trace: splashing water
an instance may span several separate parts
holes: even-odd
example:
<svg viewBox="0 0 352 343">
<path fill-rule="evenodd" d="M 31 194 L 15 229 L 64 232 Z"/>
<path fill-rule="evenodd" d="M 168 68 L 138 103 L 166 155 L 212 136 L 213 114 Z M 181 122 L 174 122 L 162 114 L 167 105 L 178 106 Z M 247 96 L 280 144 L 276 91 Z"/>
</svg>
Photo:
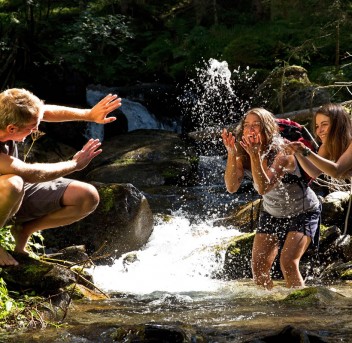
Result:
<svg viewBox="0 0 352 343">
<path fill-rule="evenodd" d="M 155 225 L 153 233 L 149 241 L 142 250 L 124 255 L 111 266 L 99 266 L 91 270 L 94 281 L 99 287 L 109 292 L 117 291 L 138 294 L 145 294 L 155 292 L 216 292 L 224 286 L 224 281 L 216 280 L 213 276 L 222 269 L 226 246 L 225 242 L 240 234 L 238 230 L 212 226 L 211 220 L 204 218 L 200 221 L 192 222 L 183 214 L 178 213 L 168 222 L 160 222 Z M 213 125 L 219 133 L 224 124 L 238 120 L 238 112 L 243 113 L 245 108 L 249 107 L 250 99 L 245 100 L 237 95 L 241 82 L 251 83 L 252 77 L 248 70 L 243 71 L 238 68 L 232 75 L 225 61 L 221 62 L 211 58 L 204 68 L 197 68 L 197 78 L 192 80 L 186 88 L 183 97 L 179 98 L 188 116 L 198 124 L 194 125 L 199 129 L 208 128 Z M 201 181 L 203 186 L 213 182 L 218 183 L 219 179 L 208 170 Z M 206 212 L 214 221 L 214 212 L 223 213 L 212 206 Z M 222 158 L 217 158 L 216 162 L 224 169 Z M 224 199 L 220 196 L 224 209 L 226 205 Z M 211 169 L 221 174 L 213 165 Z M 211 174 L 214 179 L 207 181 Z M 195 213 L 191 213 L 190 217 L 194 217 Z M 209 196 L 208 190 L 204 196 Z"/>
<path fill-rule="evenodd" d="M 250 106 L 252 99 L 250 95 L 244 95 L 243 87 L 254 87 L 254 79 L 255 73 L 251 73 L 248 67 L 244 70 L 239 67 L 231 73 L 226 61 L 221 62 L 215 59 L 209 59 L 202 68 L 196 68 L 197 78 L 191 79 L 184 89 L 183 96 L 178 99 L 182 104 L 184 120 L 189 127 L 185 129 L 196 130 L 220 129 L 225 125 L 232 124 L 238 121 L 241 116 Z"/>
<path fill-rule="evenodd" d="M 194 292 L 205 291 L 210 292 L 215 291 L 222 285 L 222 281 L 211 278 L 222 266 L 225 251 L 221 251 L 221 246 L 226 247 L 224 243 L 240 233 L 238 230 L 221 227 L 213 227 L 210 221 L 196 224 L 191 224 L 189 220 L 182 215 L 177 215 L 169 221 L 156 223 L 153 233 L 145 247 L 139 251 L 125 254 L 111 266 L 98 266 L 91 270 L 95 283 L 101 288 L 109 292 L 115 291 L 139 294 L 145 294 L 158 291 L 163 292 Z M 128 256 L 133 256 L 132 262 L 128 262 Z"/>
</svg>

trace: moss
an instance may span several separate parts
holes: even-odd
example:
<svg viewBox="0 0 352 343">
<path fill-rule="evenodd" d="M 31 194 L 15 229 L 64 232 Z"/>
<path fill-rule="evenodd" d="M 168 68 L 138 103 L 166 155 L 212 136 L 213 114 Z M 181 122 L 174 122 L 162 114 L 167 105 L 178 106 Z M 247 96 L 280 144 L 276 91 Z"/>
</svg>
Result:
<svg viewBox="0 0 352 343">
<path fill-rule="evenodd" d="M 245 250 L 251 250 L 255 233 L 247 233 L 242 235 L 235 237 L 232 239 L 228 248 L 228 253 L 232 255 L 236 255 L 240 254 Z"/>
<path fill-rule="evenodd" d="M 173 216 L 166 214 L 158 214 L 154 217 L 157 219 L 162 221 L 163 222 L 167 223 L 171 222 L 171 221 L 173 218 Z"/>
<path fill-rule="evenodd" d="M 127 159 L 118 159 L 114 161 L 114 164 L 117 165 L 125 166 L 135 164 L 136 162 L 136 160 L 131 158 Z"/>
<path fill-rule="evenodd" d="M 240 241 L 245 241 L 249 242 L 248 241 L 252 242 L 252 239 L 255 234 L 256 233 L 247 233 L 245 234 L 244 234 L 234 237 L 231 241 L 232 244 Z"/>
<path fill-rule="evenodd" d="M 109 187 L 105 187 L 107 188 L 101 188 L 99 192 L 100 197 L 101 199 L 100 203 L 102 212 L 106 214 L 107 213 L 113 208 L 115 200 L 114 193 L 113 189 Z"/>
<path fill-rule="evenodd" d="M 344 280 L 352 280 L 352 269 L 350 269 L 343 271 L 341 274 L 341 278 Z"/>
<path fill-rule="evenodd" d="M 332 301 L 344 301 L 345 297 L 343 295 L 333 291 L 321 286 L 314 287 L 309 287 L 302 289 L 295 290 L 282 301 L 286 302 L 292 305 L 303 306 L 307 305 L 308 306 L 313 306 L 331 304 Z"/>
<path fill-rule="evenodd" d="M 179 175 L 179 171 L 176 169 L 170 169 L 172 168 L 165 170 L 162 171 L 162 176 L 166 179 L 176 179 Z"/>
<path fill-rule="evenodd" d="M 326 226 L 322 224 L 320 226 L 320 231 L 321 235 L 325 234 L 325 233 L 328 229 L 329 227 Z"/>
<path fill-rule="evenodd" d="M 299 300 L 306 299 L 310 300 L 312 296 L 317 294 L 318 292 L 317 288 L 311 287 L 310 288 L 306 288 L 293 291 L 290 295 L 287 296 L 285 300 L 290 301 L 294 301 Z"/>
<path fill-rule="evenodd" d="M 42 264 L 36 264 L 32 263 L 32 264 L 27 265 L 23 268 L 25 269 L 24 272 L 26 274 L 32 274 L 34 275 L 38 273 L 41 274 L 48 272 L 49 272 L 52 267 L 53 266 Z"/>
<path fill-rule="evenodd" d="M 231 255 L 237 255 L 241 254 L 241 249 L 237 247 L 233 246 L 231 246 L 228 251 Z"/>
</svg>

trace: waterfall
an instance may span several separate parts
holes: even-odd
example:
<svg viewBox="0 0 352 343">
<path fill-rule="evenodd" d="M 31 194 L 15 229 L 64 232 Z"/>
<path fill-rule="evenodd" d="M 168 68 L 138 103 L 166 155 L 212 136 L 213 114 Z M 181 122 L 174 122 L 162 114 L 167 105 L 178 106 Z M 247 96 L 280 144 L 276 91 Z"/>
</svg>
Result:
<svg viewBox="0 0 352 343">
<path fill-rule="evenodd" d="M 175 132 L 180 132 L 180 126 L 174 121 L 170 123 L 163 123 L 156 118 L 154 114 L 150 113 L 146 107 L 140 103 L 124 98 L 122 100 L 122 105 L 118 110 L 123 113 L 127 120 L 128 124 L 128 131 L 133 131 L 139 129 L 153 129 L 170 131 Z M 85 135 L 88 138 L 99 138 L 102 142 L 104 138 L 104 124 L 88 123 Z M 91 108 L 102 99 L 107 94 L 99 90 L 87 89 L 86 98 L 87 103 Z"/>
</svg>

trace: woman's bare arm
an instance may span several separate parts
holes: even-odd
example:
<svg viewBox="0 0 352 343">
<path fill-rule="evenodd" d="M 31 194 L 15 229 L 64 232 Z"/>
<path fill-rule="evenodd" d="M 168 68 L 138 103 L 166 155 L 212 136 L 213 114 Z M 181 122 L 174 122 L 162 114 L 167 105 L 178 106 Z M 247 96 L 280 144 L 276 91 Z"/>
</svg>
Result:
<svg viewBox="0 0 352 343">
<path fill-rule="evenodd" d="M 302 143 L 298 142 L 293 142 L 288 145 L 291 147 L 297 152 L 298 152 L 297 157 L 299 161 L 302 161 L 302 167 L 309 175 L 315 177 L 311 173 L 310 175 L 309 170 L 314 170 L 311 166 L 311 169 L 307 168 L 308 162 L 314 165 L 316 169 L 328 175 L 335 178 L 341 178 L 348 174 L 352 171 L 352 142 L 349 146 L 345 152 L 340 157 L 336 163 L 322 156 L 322 152 L 319 150 L 317 154 L 307 149 Z"/>
<path fill-rule="evenodd" d="M 235 142 L 235 138 L 231 132 L 228 133 L 225 128 L 222 133 L 222 138 L 228 154 L 227 161 L 224 178 L 226 187 L 228 192 L 232 193 L 236 192 L 239 188 L 241 184 L 243 178 L 244 172 L 243 168 L 242 159 L 237 156 L 237 151 Z"/>
</svg>

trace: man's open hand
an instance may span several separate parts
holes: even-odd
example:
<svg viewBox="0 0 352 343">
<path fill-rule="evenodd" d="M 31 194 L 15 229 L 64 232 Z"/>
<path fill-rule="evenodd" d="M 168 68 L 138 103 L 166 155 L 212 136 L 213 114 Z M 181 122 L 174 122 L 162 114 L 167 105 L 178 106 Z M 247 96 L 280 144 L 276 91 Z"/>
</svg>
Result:
<svg viewBox="0 0 352 343">
<path fill-rule="evenodd" d="M 91 161 L 94 158 L 102 152 L 101 148 L 100 150 L 101 142 L 97 139 L 90 139 L 83 147 L 83 148 L 79 151 L 73 156 L 72 160 L 76 162 L 77 168 L 76 166 L 76 170 L 81 170 L 85 168 Z"/>
<path fill-rule="evenodd" d="M 118 98 L 117 94 L 111 95 L 113 94 L 109 94 L 106 96 L 101 100 L 90 110 L 89 115 L 90 120 L 93 122 L 101 124 L 105 124 L 110 123 L 116 120 L 116 117 L 107 117 L 107 115 L 121 106 L 121 98 Z"/>
</svg>

